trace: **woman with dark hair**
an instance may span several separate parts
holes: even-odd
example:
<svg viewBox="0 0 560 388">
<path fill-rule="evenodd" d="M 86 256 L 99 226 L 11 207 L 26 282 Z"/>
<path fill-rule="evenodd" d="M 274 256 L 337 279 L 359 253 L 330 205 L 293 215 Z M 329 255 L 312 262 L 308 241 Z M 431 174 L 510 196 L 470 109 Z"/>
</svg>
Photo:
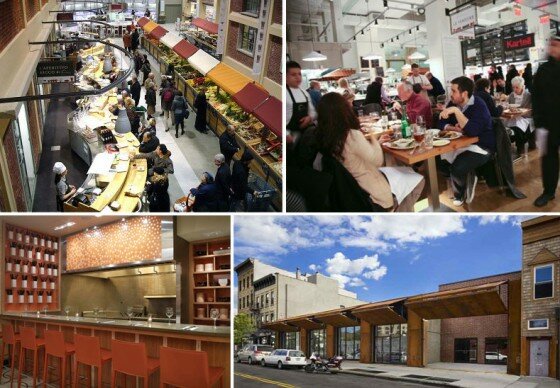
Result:
<svg viewBox="0 0 560 388">
<path fill-rule="evenodd" d="M 532 71 L 532 67 L 531 63 L 527 63 L 527 64 L 523 71 L 523 75 L 522 76 L 525 82 L 525 88 L 530 92 L 532 88 L 533 76 Z"/>
<path fill-rule="evenodd" d="M 168 191 L 169 183 L 167 175 L 162 167 L 155 167 L 153 176 L 149 180 L 146 189 L 148 195 L 149 205 L 149 212 L 170 212 L 170 199 Z"/>
<path fill-rule="evenodd" d="M 318 107 L 318 124 L 316 132 L 316 141 L 321 154 L 331 156 L 338 160 L 354 178 L 360 187 L 368 193 L 373 203 L 385 209 L 395 211 L 413 211 L 413 207 L 422 192 L 424 181 L 422 177 L 408 168 L 405 174 L 409 176 L 416 182 L 411 191 L 404 197 L 400 196 L 400 200 L 393 197 L 391 184 L 386 177 L 400 175 L 399 171 L 404 172 L 402 166 L 399 170 L 391 168 L 385 168 L 381 171 L 384 161 L 383 152 L 379 144 L 390 140 L 389 135 L 383 135 L 378 139 L 374 136 L 370 136 L 368 140 L 361 131 L 358 119 L 344 97 L 337 93 L 327 93 L 321 100 Z"/>
<path fill-rule="evenodd" d="M 481 99 L 485 102 L 492 117 L 499 118 L 503 111 L 503 106 L 496 106 L 495 102 L 490 93 L 490 81 L 485 78 L 479 78 L 475 83 L 475 90 L 473 94 Z"/>
</svg>

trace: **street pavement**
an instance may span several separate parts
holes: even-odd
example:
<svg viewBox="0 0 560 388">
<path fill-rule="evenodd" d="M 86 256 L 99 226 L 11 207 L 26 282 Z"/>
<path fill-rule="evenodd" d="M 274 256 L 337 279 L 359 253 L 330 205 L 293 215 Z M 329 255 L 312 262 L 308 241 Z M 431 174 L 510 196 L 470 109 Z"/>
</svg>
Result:
<svg viewBox="0 0 560 388">
<path fill-rule="evenodd" d="M 234 363 L 234 386 L 237 388 L 252 388 L 281 387 L 285 388 L 306 387 L 336 388 L 349 387 L 401 388 L 400 387 L 412 388 L 419 387 L 427 387 L 424 385 L 380 379 L 367 376 L 361 376 L 346 374 L 341 374 L 307 373 L 302 370 L 292 369 L 285 369 L 279 370 L 273 367 L 263 367 L 259 365 L 249 365 L 245 363 Z"/>
</svg>

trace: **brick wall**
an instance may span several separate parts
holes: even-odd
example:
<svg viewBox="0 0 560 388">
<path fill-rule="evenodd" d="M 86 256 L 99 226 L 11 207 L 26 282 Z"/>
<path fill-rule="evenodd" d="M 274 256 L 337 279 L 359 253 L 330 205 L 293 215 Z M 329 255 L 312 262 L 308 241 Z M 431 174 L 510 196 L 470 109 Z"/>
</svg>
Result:
<svg viewBox="0 0 560 388">
<path fill-rule="evenodd" d="M 6 132 L 3 141 L 3 146 L 5 151 L 11 180 L 12 188 L 16 202 L 17 212 L 26 212 L 27 210 L 25 199 L 24 189 L 22 184 L 18 161 L 15 146 L 15 138 L 11 126 Z"/>
<path fill-rule="evenodd" d="M 42 2 L 42 4 L 43 6 L 48 3 L 49 0 L 41 0 Z"/>
<path fill-rule="evenodd" d="M 272 21 L 273 23 L 282 24 L 282 1 L 280 0 L 274 0 L 273 8 Z"/>
<path fill-rule="evenodd" d="M 39 125 L 40 121 L 38 117 L 39 116 L 38 109 L 38 101 L 27 101 L 27 107 L 29 122 L 29 126 L 31 146 L 33 154 L 33 163 L 36 171 L 38 171 L 41 154 L 41 133 L 42 131 Z M 31 83 L 27 95 L 31 96 L 35 94 L 33 88 Z"/>
<path fill-rule="evenodd" d="M 238 38 L 240 31 L 240 24 L 232 21 L 230 21 L 228 32 L 227 40 L 226 55 L 248 67 L 252 69 L 253 63 L 253 57 L 245 54 L 237 50 L 237 44 Z"/>
<path fill-rule="evenodd" d="M 25 5 L 27 17 L 27 21 L 29 22 L 39 11 L 41 7 L 40 2 L 40 0 L 25 0 Z"/>
<path fill-rule="evenodd" d="M 441 320 L 441 362 L 454 362 L 454 343 L 456 338 L 477 338 L 477 363 L 485 363 L 485 338 L 508 338 L 508 315 L 506 314 L 487 316 L 444 319 Z M 478 279 L 474 279 L 450 284 L 440 285 L 439 288 L 441 291 L 485 284 L 493 282 L 519 279 L 521 275 L 520 271 L 514 273 L 497 275 Z M 502 298 L 507 301 L 507 287 L 502 287 Z"/>
<path fill-rule="evenodd" d="M 270 40 L 268 58 L 269 58 L 267 72 L 266 76 L 279 84 L 283 83 L 282 82 L 282 75 L 281 71 L 282 55 L 282 38 L 270 35 Z"/>
<path fill-rule="evenodd" d="M 2 32 L 0 35 L 0 53 L 10 42 L 25 26 L 24 14 L 21 0 L 11 0 L 0 3 L 0 26 L 2 26 Z"/>
<path fill-rule="evenodd" d="M 554 297 L 549 299 L 533 300 L 533 272 L 534 266 L 528 265 L 541 250 L 546 248 L 559 258 L 560 254 L 560 236 L 551 238 L 523 245 L 522 295 L 521 327 L 522 333 L 522 337 L 541 336 L 554 336 L 557 332 L 554 308 L 558 306 L 560 302 L 560 260 L 555 260 L 554 265 L 555 276 L 554 283 Z M 549 318 L 549 330 L 528 330 L 528 325 L 527 321 L 531 319 L 538 319 L 541 318 Z"/>
<path fill-rule="evenodd" d="M 230 12 L 242 12 L 243 2 L 243 0 L 231 0 L 230 3 Z"/>
</svg>

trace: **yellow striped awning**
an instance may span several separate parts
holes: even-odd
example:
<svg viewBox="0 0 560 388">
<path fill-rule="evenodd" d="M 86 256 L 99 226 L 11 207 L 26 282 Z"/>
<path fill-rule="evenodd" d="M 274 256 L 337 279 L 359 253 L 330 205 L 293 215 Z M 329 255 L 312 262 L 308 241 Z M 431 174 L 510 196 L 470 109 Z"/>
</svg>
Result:
<svg viewBox="0 0 560 388">
<path fill-rule="evenodd" d="M 223 63 L 218 63 L 213 69 L 208 72 L 207 77 L 208 77 L 221 88 L 229 94 L 234 95 L 250 83 L 254 81 L 246 76 L 229 66 Z"/>
<path fill-rule="evenodd" d="M 150 20 L 149 22 L 145 24 L 142 28 L 146 33 L 150 33 L 153 30 L 158 26 L 158 24 Z"/>
</svg>

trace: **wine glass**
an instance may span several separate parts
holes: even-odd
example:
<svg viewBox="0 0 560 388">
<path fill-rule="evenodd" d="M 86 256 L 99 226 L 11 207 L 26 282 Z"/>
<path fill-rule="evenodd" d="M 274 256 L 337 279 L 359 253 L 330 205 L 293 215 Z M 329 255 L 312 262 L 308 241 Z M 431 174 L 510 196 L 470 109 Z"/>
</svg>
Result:
<svg viewBox="0 0 560 388">
<path fill-rule="evenodd" d="M 174 309 L 171 307 L 166 307 L 166 311 L 165 313 L 169 320 L 168 325 L 171 325 L 171 318 L 174 314 Z"/>
<path fill-rule="evenodd" d="M 425 127 L 420 125 L 416 124 L 413 129 L 413 137 L 419 147 L 422 142 L 423 142 L 425 134 Z"/>
<path fill-rule="evenodd" d="M 64 309 L 65 315 L 66 313 L 66 317 L 67 321 L 69 319 L 69 315 L 70 311 L 71 311 L 70 306 L 66 306 Z"/>
<path fill-rule="evenodd" d="M 416 119 L 416 122 L 417 126 L 425 127 L 425 120 L 423 116 L 422 115 L 418 115 Z"/>
<path fill-rule="evenodd" d="M 132 325 L 132 317 L 134 313 L 133 308 L 132 306 L 128 306 L 127 309 L 127 315 L 129 319 L 129 324 Z"/>
<path fill-rule="evenodd" d="M 216 328 L 216 322 L 220 314 L 219 315 L 219 310 L 216 308 L 212 308 L 210 311 L 210 318 L 212 318 L 214 322 L 214 328 Z"/>
</svg>

